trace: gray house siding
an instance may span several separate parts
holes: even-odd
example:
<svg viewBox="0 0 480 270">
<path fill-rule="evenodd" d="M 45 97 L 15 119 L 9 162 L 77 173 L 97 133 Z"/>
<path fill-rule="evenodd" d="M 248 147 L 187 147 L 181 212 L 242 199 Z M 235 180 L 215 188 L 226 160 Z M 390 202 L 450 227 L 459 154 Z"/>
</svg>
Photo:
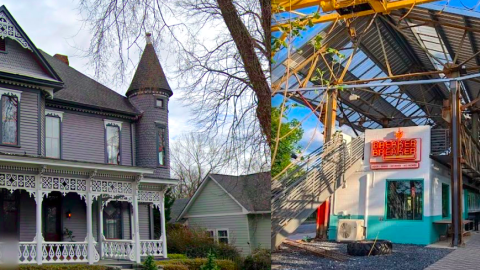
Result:
<svg viewBox="0 0 480 270">
<path fill-rule="evenodd" d="M 198 193 L 196 198 L 191 207 L 188 211 L 187 217 L 191 215 L 205 215 L 209 214 L 234 213 L 241 213 L 242 209 L 234 200 L 213 181 L 209 177 L 204 181 L 208 181 L 204 186 L 202 190 Z"/>
<path fill-rule="evenodd" d="M 148 204 L 143 204 L 143 203 L 138 205 L 139 211 L 139 218 L 140 238 L 142 240 L 149 240 L 151 235 L 150 230 L 150 209 L 149 211 L 150 205 Z"/>
<path fill-rule="evenodd" d="M 202 217 L 192 217 L 188 219 L 188 225 L 194 227 L 199 228 L 216 230 L 217 229 L 229 229 L 229 239 L 230 243 L 237 247 L 244 257 L 250 253 L 249 236 L 247 220 L 247 216 L 243 214 L 237 215 L 222 216 Z"/>
<path fill-rule="evenodd" d="M 22 190 L 20 194 L 20 203 L 19 208 L 20 206 L 19 217 L 19 226 L 20 234 L 19 241 L 24 242 L 29 242 L 33 241 L 33 240 L 36 235 L 36 203 L 34 198 L 30 196 L 27 192 Z"/>
<path fill-rule="evenodd" d="M 85 114 L 73 113 L 66 111 L 64 113 L 62 125 L 62 158 L 66 159 L 84 161 L 101 163 L 105 163 L 105 131 L 103 119 L 96 117 L 92 117 Z"/>
<path fill-rule="evenodd" d="M 86 206 L 85 201 L 81 199 L 79 195 L 74 193 L 69 193 L 62 199 L 62 209 L 61 214 L 63 222 L 62 229 L 63 230 L 66 228 L 73 232 L 73 236 L 75 236 L 74 241 L 79 242 L 83 242 L 86 237 L 87 228 L 86 213 Z M 72 217 L 70 219 L 66 217 L 65 213 L 69 211 L 72 213 Z M 65 241 L 69 241 L 64 235 L 63 240 Z"/>
<path fill-rule="evenodd" d="M 248 215 L 249 223 L 249 227 L 251 243 L 253 248 L 269 248 L 271 244 L 270 242 L 271 224 L 271 214 L 252 214 Z"/>
<path fill-rule="evenodd" d="M 105 163 L 105 132 L 104 117 L 66 111 L 64 111 L 62 126 L 62 158 L 65 159 L 92 162 L 101 163 Z M 122 122 L 121 141 L 121 165 L 132 165 L 131 132 L 130 122 Z M 116 119 L 111 119 L 117 121 Z"/>
<path fill-rule="evenodd" d="M 131 214 L 130 208 L 131 210 L 131 206 L 130 204 L 126 202 L 122 202 L 122 207 L 123 231 L 123 239 L 132 239 L 131 234 L 131 217 L 130 212 Z"/>
</svg>

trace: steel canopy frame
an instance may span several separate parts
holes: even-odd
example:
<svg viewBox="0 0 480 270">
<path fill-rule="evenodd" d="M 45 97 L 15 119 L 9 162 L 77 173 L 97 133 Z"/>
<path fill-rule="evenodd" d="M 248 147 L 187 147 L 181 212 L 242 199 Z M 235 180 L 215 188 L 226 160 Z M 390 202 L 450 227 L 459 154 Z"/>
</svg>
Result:
<svg viewBox="0 0 480 270">
<path fill-rule="evenodd" d="M 328 46 L 352 53 L 342 62 L 329 64 L 333 57 L 326 56 L 325 49 L 315 55 L 302 52 L 304 48 L 310 49 L 308 44 L 303 45 L 286 60 L 272 69 L 272 74 L 285 66 L 289 71 L 290 76 L 272 77 L 272 95 L 281 93 L 287 97 L 301 103 L 319 104 L 318 91 L 325 91 L 338 97 L 338 105 L 329 103 L 331 99 L 327 99 L 326 108 L 336 108 L 339 116 L 333 117 L 333 121 L 346 122 L 352 129 L 362 131 L 373 126 L 364 124 L 369 121 L 381 127 L 425 124 L 431 121 L 436 126 L 445 126 L 450 125 L 442 118 L 444 101 L 449 99 L 452 113 L 451 130 L 452 151 L 451 160 L 453 197 L 452 204 L 455 233 L 452 243 L 455 246 L 463 244 L 461 223 L 462 163 L 459 126 L 462 122 L 476 132 L 472 137 L 478 142 L 478 133 L 480 105 L 480 26 L 480 17 L 478 13 L 468 12 L 468 16 L 464 14 L 414 6 L 435 1 L 408 0 L 390 1 L 366 0 L 373 9 L 368 10 L 343 13 L 321 14 L 319 18 L 310 20 L 312 24 L 328 22 L 337 27 L 334 38 L 328 40 Z M 285 10 L 300 16 L 305 15 L 296 10 L 315 6 L 324 11 L 332 7 L 340 13 L 342 7 L 334 0 L 326 1 L 310 0 L 286 1 L 274 0 L 272 4 L 283 5 Z M 313 71 L 318 68 L 328 74 L 337 68 L 342 70 L 340 77 L 327 86 L 317 85 L 318 81 L 311 80 Z M 374 32 L 367 26 L 361 36 L 356 34 L 368 23 L 369 14 L 375 24 L 379 39 L 374 41 Z M 272 27 L 272 31 L 283 30 L 283 39 L 290 30 L 289 23 L 280 22 Z M 352 68 L 350 64 L 358 52 L 365 54 L 366 58 Z M 347 96 L 355 91 L 377 92 L 377 94 L 358 96 L 352 100 Z M 382 111 L 383 107 L 376 108 L 375 104 L 390 103 L 395 107 L 386 111 L 386 116 Z M 472 116 L 471 120 L 463 116 L 462 110 L 468 107 Z M 297 79 L 296 87 L 285 87 L 285 83 Z M 390 116 L 390 120 L 404 118 L 401 122 L 382 122 Z M 372 106 L 366 110 L 362 104 L 370 102 Z M 370 35 L 364 45 L 363 35 Z M 351 5 L 360 1 L 345 1 Z M 413 119 L 426 119 L 424 123 Z M 347 31 L 340 33 L 342 26 Z M 330 122 L 324 125 L 332 126 L 330 115 Z M 390 101 L 397 99 L 396 105 Z M 408 113 L 400 107 L 408 108 Z M 362 72 L 355 71 L 359 66 Z M 371 97 L 363 101 L 362 97 Z M 299 21 L 306 26 L 306 21 Z"/>
</svg>

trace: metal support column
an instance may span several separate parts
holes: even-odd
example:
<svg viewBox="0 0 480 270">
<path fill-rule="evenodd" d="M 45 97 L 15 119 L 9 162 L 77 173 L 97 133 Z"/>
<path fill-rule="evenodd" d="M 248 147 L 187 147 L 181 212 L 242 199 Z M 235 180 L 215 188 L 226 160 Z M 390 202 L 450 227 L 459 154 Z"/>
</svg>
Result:
<svg viewBox="0 0 480 270">
<path fill-rule="evenodd" d="M 337 103 L 338 89 L 332 89 L 327 91 L 327 98 L 325 106 L 324 135 L 324 143 L 325 143 L 331 140 L 335 131 L 336 113 L 337 107 Z M 328 238 L 327 234 L 329 221 L 328 198 L 324 204 L 324 206 L 320 205 L 317 209 L 317 226 L 316 237 L 322 239 L 326 240 Z"/>
<path fill-rule="evenodd" d="M 464 245 L 463 238 L 462 206 L 463 191 L 462 188 L 463 185 L 462 180 L 462 173 L 461 140 L 461 118 L 460 89 L 458 81 L 450 81 L 451 107 L 451 173 L 452 215 L 452 225 L 453 229 L 452 242 L 452 246 L 456 247 Z M 457 77 L 458 73 L 453 75 L 453 77 Z"/>
</svg>

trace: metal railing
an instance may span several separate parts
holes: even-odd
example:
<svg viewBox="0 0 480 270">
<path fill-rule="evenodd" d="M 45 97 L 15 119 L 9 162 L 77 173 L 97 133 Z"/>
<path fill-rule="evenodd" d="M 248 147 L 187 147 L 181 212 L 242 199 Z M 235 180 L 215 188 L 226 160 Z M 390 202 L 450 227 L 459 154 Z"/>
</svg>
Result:
<svg viewBox="0 0 480 270">
<path fill-rule="evenodd" d="M 340 133 L 331 140 L 305 158 L 296 168 L 280 179 L 272 181 L 272 236 L 281 231 L 283 226 L 302 212 L 311 202 L 316 200 L 321 192 L 340 180 L 345 171 L 363 156 L 364 144 L 364 137 L 357 137 L 347 144 L 345 143 Z"/>
</svg>

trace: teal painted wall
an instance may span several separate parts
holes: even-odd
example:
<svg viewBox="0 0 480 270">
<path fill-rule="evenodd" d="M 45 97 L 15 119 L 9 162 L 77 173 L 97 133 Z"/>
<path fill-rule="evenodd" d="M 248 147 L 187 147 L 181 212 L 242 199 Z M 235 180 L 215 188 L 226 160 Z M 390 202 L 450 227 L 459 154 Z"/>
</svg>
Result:
<svg viewBox="0 0 480 270">
<path fill-rule="evenodd" d="M 445 225 L 441 225 L 433 224 L 434 221 L 442 219 L 441 215 L 437 216 L 423 217 L 423 220 L 419 221 L 412 221 L 402 220 L 398 221 L 390 220 L 384 220 L 384 216 L 369 216 L 368 218 L 367 239 L 376 239 L 374 238 L 389 240 L 395 243 L 410 244 L 427 245 L 435 242 L 439 240 L 440 234 L 444 234 L 446 229 Z M 348 218 L 350 217 L 344 217 L 332 215 L 330 217 L 329 240 L 336 240 L 338 219 Z M 364 219 L 364 216 L 351 216 L 350 219 Z"/>
</svg>

